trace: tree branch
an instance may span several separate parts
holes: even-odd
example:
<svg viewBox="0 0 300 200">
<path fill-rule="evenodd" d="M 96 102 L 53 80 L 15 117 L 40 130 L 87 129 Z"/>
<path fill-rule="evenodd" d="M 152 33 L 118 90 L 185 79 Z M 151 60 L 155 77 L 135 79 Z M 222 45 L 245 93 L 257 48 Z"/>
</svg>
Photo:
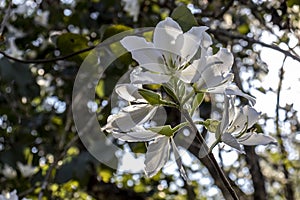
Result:
<svg viewBox="0 0 300 200">
<path fill-rule="evenodd" d="M 246 153 L 246 155 L 245 159 L 252 178 L 254 193 L 253 195 L 254 199 L 263 199 L 267 198 L 267 194 L 265 186 L 265 179 L 262 173 L 261 168 L 259 162 L 259 157 L 256 153 L 255 151 L 255 147 L 251 146 L 244 146 L 244 149 Z M 239 75 L 239 71 L 237 66 L 234 62 L 232 69 L 232 70 L 234 74 L 234 81 L 239 88 L 240 89 L 244 92 L 241 79 Z M 242 104 L 246 104 L 249 102 L 244 98 L 240 100 Z"/>
<path fill-rule="evenodd" d="M 208 151 L 209 148 L 208 148 L 206 143 L 204 139 L 198 130 L 188 112 L 188 111 L 183 109 L 182 112 L 183 115 L 190 124 L 191 128 L 196 136 L 195 140 L 196 139 L 198 140 L 200 145 L 199 146 L 200 151 L 197 152 L 197 158 L 201 159 L 199 160 L 204 160 L 208 159 L 209 163 L 212 165 L 213 169 L 209 169 L 212 170 L 219 175 L 222 181 L 228 191 L 228 192 L 223 193 L 228 199 L 229 197 L 235 200 L 239 200 L 239 198 L 228 180 L 226 176 L 218 164 L 214 156 L 211 152 Z M 202 158 L 203 152 L 204 150 L 204 158 L 203 156 Z M 227 194 L 229 193 L 230 195 Z M 200 153 L 200 157 L 199 155 Z"/>
<path fill-rule="evenodd" d="M 0 55 L 1 54 L 5 57 L 16 62 L 18 62 L 28 64 L 35 64 L 46 63 L 53 62 L 61 60 L 64 60 L 80 54 L 91 50 L 95 48 L 97 46 L 90 46 L 90 47 L 74 52 L 67 55 L 55 57 L 56 58 L 45 59 L 27 60 L 25 60 L 19 59 L 9 55 L 3 51 L 0 51 Z"/>
<path fill-rule="evenodd" d="M 282 65 L 280 69 L 279 77 L 279 81 L 277 91 L 276 113 L 275 123 L 276 129 L 276 135 L 277 137 L 280 150 L 281 158 L 281 164 L 280 164 L 283 170 L 284 175 L 287 182 L 285 186 L 285 195 L 287 200 L 293 200 L 294 198 L 294 193 L 290 178 L 289 177 L 289 173 L 286 166 L 284 162 L 287 158 L 287 152 L 283 143 L 283 140 L 281 136 L 281 132 L 279 122 L 279 117 L 280 101 L 280 97 L 282 86 L 283 79 L 284 75 L 284 64 L 287 57 L 285 55 Z"/>
<path fill-rule="evenodd" d="M 222 29 L 218 29 L 214 30 L 209 30 L 207 31 L 214 35 L 220 35 L 228 37 L 231 39 L 242 39 L 250 43 L 255 44 L 259 44 L 265 47 L 267 47 L 278 51 L 282 53 L 286 56 L 290 57 L 295 60 L 299 62 L 300 62 L 300 57 L 297 55 L 295 55 L 288 51 L 284 50 L 277 46 L 272 44 L 268 44 L 261 41 L 257 40 L 253 38 L 250 38 L 244 35 L 242 35 L 234 34 L 229 31 L 221 30 Z"/>
</svg>

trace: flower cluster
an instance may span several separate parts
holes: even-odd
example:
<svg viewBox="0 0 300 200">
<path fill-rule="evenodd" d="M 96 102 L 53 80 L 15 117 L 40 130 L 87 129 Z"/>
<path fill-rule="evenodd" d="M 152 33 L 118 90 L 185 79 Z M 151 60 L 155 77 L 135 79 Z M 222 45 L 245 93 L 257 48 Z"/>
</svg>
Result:
<svg viewBox="0 0 300 200">
<path fill-rule="evenodd" d="M 132 57 L 139 65 L 133 69 L 130 75 L 130 83 L 116 85 L 115 90 L 119 97 L 128 102 L 128 106 L 124 107 L 117 113 L 109 116 L 106 124 L 103 128 L 106 132 L 111 133 L 114 137 L 127 142 L 148 142 L 145 160 L 145 173 L 150 177 L 156 174 L 165 164 L 169 158 L 171 148 L 181 173 L 186 178 L 177 146 L 173 137 L 183 128 L 192 125 L 185 115 L 184 120 L 172 127 L 170 124 L 165 124 L 165 119 L 157 120 L 153 119 L 162 107 L 171 107 L 188 114 L 191 118 L 201 103 L 206 94 L 213 93 L 224 95 L 224 109 L 222 121 L 212 120 L 202 122 L 198 121 L 193 123 L 203 124 L 210 132 L 215 132 L 215 141 L 211 149 L 219 142 L 223 142 L 241 151 L 240 145 L 256 145 L 274 142 L 273 138 L 262 134 L 258 134 L 253 131 L 247 132 L 258 120 L 259 114 L 254 108 L 248 105 L 238 109 L 234 104 L 235 95 L 247 98 L 252 106 L 256 99 L 244 93 L 232 84 L 233 76 L 230 72 L 234 59 L 232 54 L 225 48 L 220 48 L 216 55 L 211 51 L 212 39 L 206 31 L 208 28 L 204 26 L 194 27 L 184 33 L 178 23 L 171 18 L 167 18 L 158 23 L 153 32 L 153 42 L 148 42 L 144 37 L 128 36 L 121 40 L 121 44 L 131 53 Z M 145 89 L 144 85 L 154 85 L 158 86 L 156 90 Z M 214 122 L 215 128 L 211 128 L 213 124 L 208 122 Z"/>
</svg>

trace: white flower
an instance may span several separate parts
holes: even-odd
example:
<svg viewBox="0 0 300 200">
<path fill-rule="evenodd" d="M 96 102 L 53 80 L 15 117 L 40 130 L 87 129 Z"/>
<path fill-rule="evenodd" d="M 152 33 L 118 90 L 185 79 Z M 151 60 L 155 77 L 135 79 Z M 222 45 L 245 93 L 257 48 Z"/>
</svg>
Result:
<svg viewBox="0 0 300 200">
<path fill-rule="evenodd" d="M 178 131 L 182 126 L 180 125 L 176 128 L 173 129 L 169 126 L 162 126 L 145 128 L 144 124 L 152 119 L 159 107 L 147 104 L 140 94 L 137 92 L 138 88 L 130 84 L 122 84 L 116 86 L 115 90 L 119 96 L 128 101 L 138 103 L 136 102 L 142 103 L 127 106 L 123 108 L 116 114 L 109 116 L 106 125 L 102 128 L 114 136 L 114 137 L 127 142 L 149 142 L 145 158 L 145 172 L 147 176 L 152 177 L 163 167 L 169 158 L 170 148 L 172 147 L 176 160 L 182 175 L 186 178 L 186 177 L 177 148 L 173 139 L 174 133 Z"/>
<path fill-rule="evenodd" d="M 162 83 L 166 83 L 173 77 L 177 77 L 183 81 L 189 83 L 193 80 L 194 75 L 189 75 L 184 73 L 189 67 L 197 62 L 197 60 L 191 61 L 198 51 L 200 46 L 207 47 L 211 44 L 211 37 L 205 32 L 208 28 L 204 26 L 196 27 L 192 27 L 188 32 L 184 33 L 178 23 L 168 17 L 166 19 L 158 23 L 153 34 L 153 42 L 147 42 L 145 38 L 134 36 L 127 36 L 121 40 L 121 44 L 131 53 L 133 58 L 139 63 L 139 67 L 137 67 L 131 75 L 131 81 L 135 84 L 146 84 L 153 83 L 157 84 Z"/>
<path fill-rule="evenodd" d="M 249 132 L 245 132 L 256 123 L 258 119 L 260 114 L 253 108 L 247 105 L 241 108 L 237 108 L 233 106 L 229 99 L 225 95 L 225 104 L 222 119 L 218 127 L 216 135 L 217 139 L 219 138 L 225 143 L 241 151 L 240 144 L 247 145 L 263 145 L 272 143 L 276 143 L 276 140 L 272 137 L 261 134 L 257 134 L 257 133 L 253 131 Z"/>
<path fill-rule="evenodd" d="M 36 167 L 34 167 L 30 165 L 25 165 L 20 162 L 17 162 L 17 165 L 20 171 L 22 176 L 26 178 L 26 177 L 30 177 L 35 174 L 38 170 L 38 168 Z"/>
<path fill-rule="evenodd" d="M 150 120 L 155 114 L 159 106 L 153 106 L 148 104 L 146 100 L 138 93 L 138 87 L 131 84 L 120 84 L 115 87 L 116 93 L 123 99 L 129 102 L 139 103 L 137 104 L 129 105 L 123 108 L 116 114 L 110 115 L 107 120 L 107 123 L 102 129 L 108 132 L 115 132 L 113 131 L 122 132 L 128 132 L 134 127 L 139 124 L 143 124 Z"/>
<path fill-rule="evenodd" d="M 124 141 L 131 142 L 149 142 L 145 158 L 145 172 L 147 176 L 151 177 L 157 174 L 160 169 L 165 165 L 169 158 L 170 151 L 171 145 L 176 161 L 181 173 L 186 180 L 187 178 L 186 173 L 185 173 L 179 153 L 175 143 L 173 139 L 173 135 L 175 132 L 171 135 L 163 135 L 153 131 L 152 130 L 160 131 L 164 128 L 170 128 L 169 126 L 149 128 L 147 131 L 141 124 L 132 128 L 130 132 L 124 133 L 113 132 L 112 134 L 114 137 Z"/>
<path fill-rule="evenodd" d="M 0 200 L 17 200 L 19 199 L 17 195 L 17 191 L 15 190 L 11 191 L 13 192 L 6 192 L 2 191 L 2 195 L 0 195 Z"/>
<path fill-rule="evenodd" d="M 44 11 L 38 12 L 34 19 L 34 21 L 42 26 L 46 27 L 48 25 L 48 21 L 50 13 L 48 10 L 46 11 Z"/>
<path fill-rule="evenodd" d="M 3 169 L 2 172 L 2 173 L 4 176 L 5 177 L 9 179 L 12 179 L 16 177 L 17 175 L 17 173 L 15 169 L 10 166 L 6 164 L 5 164 Z"/>
<path fill-rule="evenodd" d="M 124 8 L 124 11 L 128 12 L 130 16 L 134 17 L 133 18 L 133 22 L 134 20 L 135 22 L 139 19 L 138 18 L 140 7 L 140 5 L 138 0 L 122 0 L 122 3 L 125 4 L 123 10 Z"/>
<path fill-rule="evenodd" d="M 230 71 L 233 64 L 233 57 L 232 53 L 227 50 L 229 49 L 224 48 L 220 48 L 217 54 L 212 55 L 211 48 L 207 49 L 203 48 L 201 50 L 201 55 L 200 59 L 194 61 L 189 67 L 182 71 L 182 77 L 189 79 L 192 77 L 192 83 L 194 83 L 193 87 L 198 91 L 205 92 L 210 92 L 219 93 L 225 90 L 226 86 L 233 80 L 233 75 Z"/>
<path fill-rule="evenodd" d="M 13 192 L 8 192 L 2 191 L 2 194 L 0 196 L 0 200 L 19 200 L 19 198 L 17 194 L 17 191 L 15 190 L 11 191 Z M 30 199 L 24 198 L 21 199 L 24 200 L 28 200 Z"/>
</svg>

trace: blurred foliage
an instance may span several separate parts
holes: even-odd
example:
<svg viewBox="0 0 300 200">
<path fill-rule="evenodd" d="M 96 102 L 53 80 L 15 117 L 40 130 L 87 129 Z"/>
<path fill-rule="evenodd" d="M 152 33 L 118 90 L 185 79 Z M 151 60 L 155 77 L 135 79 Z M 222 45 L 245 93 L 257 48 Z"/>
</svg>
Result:
<svg viewBox="0 0 300 200">
<path fill-rule="evenodd" d="M 219 199 L 223 196 L 214 183 L 214 176 L 190 153 L 184 164 L 191 180 L 191 185 L 180 178 L 178 171 L 169 172 L 165 170 L 152 178 L 145 178 L 142 173 L 133 174 L 121 173 L 100 163 L 91 156 L 77 137 L 77 133 L 72 119 L 71 102 L 73 84 L 78 70 L 88 51 L 75 56 L 53 62 L 34 62 L 25 64 L 1 56 L 0 64 L 0 191 L 11 191 L 16 188 L 20 197 L 36 199 L 41 195 L 46 199 L 176 199 Z M 271 43 L 284 46 L 286 50 L 297 56 L 300 34 L 299 0 L 278 1 L 242 0 L 210 0 L 206 1 L 184 0 L 138 0 L 140 5 L 138 21 L 133 21 L 132 17 L 123 10 L 124 4 L 116 0 L 41 0 L 37 1 L 31 0 L 10 1 L 0 0 L 1 40 L 0 49 L 17 59 L 30 60 L 49 59 L 70 54 L 95 45 L 118 33 L 141 27 L 153 27 L 167 16 L 172 16 L 182 27 L 184 31 L 197 24 L 209 26 L 214 42 L 213 50 L 221 46 L 231 48 L 235 58 L 234 71 L 236 84 L 247 92 L 276 93 L 276 88 L 265 88 L 261 83 L 270 70 L 261 57 L 262 46 L 255 44 L 254 40 L 259 41 L 265 33 L 276 37 Z M 286 118 L 280 120 L 280 128 L 269 133 L 265 128 L 269 122 L 275 126 L 275 116 L 264 115 L 257 128 L 276 137 L 281 145 L 256 148 L 269 199 L 287 199 L 285 186 L 288 182 L 294 193 L 294 199 L 300 199 L 300 165 L 299 161 L 300 147 L 300 126 L 296 108 L 291 105 L 279 108 Z M 114 86 L 128 69 L 136 65 L 129 54 L 124 54 L 113 63 L 104 73 L 103 77 L 96 87 L 96 100 L 99 123 L 103 125 L 111 111 L 109 103 Z M 220 162 L 226 173 L 245 195 L 245 199 L 252 199 L 255 193 L 253 185 L 253 175 L 244 155 L 237 155 L 233 150 L 220 146 L 219 153 Z M 38 171 L 30 177 L 23 177 L 17 164 L 18 161 L 29 166 L 37 167 Z M 201 96 L 202 106 L 200 116 L 205 118 L 210 110 L 210 98 Z M 129 147 L 135 152 L 145 152 L 144 144 L 133 144 Z M 229 165 L 223 164 L 228 154 L 236 156 L 235 161 Z M 289 127 L 281 138 L 279 132 L 283 127 Z M 5 19 L 10 7 L 9 18 Z"/>
</svg>

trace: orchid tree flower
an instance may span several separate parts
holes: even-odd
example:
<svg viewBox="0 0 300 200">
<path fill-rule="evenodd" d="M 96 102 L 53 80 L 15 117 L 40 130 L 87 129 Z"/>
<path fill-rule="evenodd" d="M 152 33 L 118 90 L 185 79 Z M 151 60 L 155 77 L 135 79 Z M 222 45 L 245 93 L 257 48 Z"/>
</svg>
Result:
<svg viewBox="0 0 300 200">
<path fill-rule="evenodd" d="M 147 176 L 151 177 L 155 175 L 165 164 L 168 161 L 171 147 L 175 156 L 176 162 L 183 177 L 187 179 L 186 173 L 185 173 L 178 150 L 173 139 L 175 133 L 188 124 L 186 123 L 182 123 L 173 128 L 169 125 L 157 126 L 145 128 L 145 123 L 151 120 L 158 110 L 159 106 L 154 106 L 146 103 L 146 101 L 138 91 L 139 88 L 131 84 L 120 84 L 122 85 L 117 85 L 115 89 L 117 94 L 123 99 L 131 102 L 140 103 L 138 104 L 130 105 L 121 109 L 118 113 L 108 117 L 107 124 L 103 129 L 112 134 L 115 138 L 129 142 L 149 142 L 145 158 L 145 171 Z"/>
<path fill-rule="evenodd" d="M 193 27 L 188 31 L 184 33 L 178 23 L 168 16 L 166 19 L 158 23 L 154 30 L 153 37 L 153 42 L 147 42 L 145 38 L 134 36 L 127 36 L 120 41 L 123 46 L 132 54 L 133 59 L 137 61 L 139 65 L 131 75 L 131 82 L 135 84 L 137 83 L 144 84 L 156 84 L 167 83 L 172 77 L 176 77 L 185 82 L 190 83 L 193 76 L 187 76 L 183 71 L 191 66 L 190 63 L 197 62 L 192 60 L 198 51 L 200 46 L 207 47 L 211 44 L 211 38 L 205 31 L 209 28 L 205 26 Z"/>
<path fill-rule="evenodd" d="M 218 142 L 221 141 L 234 148 L 241 151 L 240 145 L 264 145 L 272 143 L 276 143 L 276 141 L 273 137 L 254 132 L 254 131 L 247 132 L 247 130 L 255 124 L 259 118 L 260 114 L 254 108 L 247 105 L 240 108 L 235 107 L 225 95 L 225 104 L 222 119 L 217 128 L 216 133 L 216 138 Z M 212 147 L 213 148 L 214 144 Z"/>
<path fill-rule="evenodd" d="M 110 132 L 114 130 L 121 132 L 125 132 L 129 131 L 133 128 L 138 124 L 143 124 L 150 120 L 155 114 L 159 106 L 154 106 L 149 104 L 138 92 L 138 87 L 132 84 L 119 84 L 115 88 L 116 93 L 123 99 L 129 102 L 133 102 L 136 104 L 129 105 L 123 108 L 116 114 L 110 115 L 107 120 L 107 123 L 102 129 Z"/>
<path fill-rule="evenodd" d="M 111 132 L 114 137 L 124 141 L 131 142 L 149 142 L 148 145 L 146 154 L 145 159 L 145 172 L 147 176 L 151 177 L 157 174 L 161 168 L 165 165 L 169 158 L 170 151 L 171 147 L 181 174 L 187 180 L 187 176 L 183 167 L 182 164 L 181 158 L 173 138 L 175 133 L 184 126 L 187 124 L 181 124 L 173 128 L 168 125 L 155 127 L 151 127 L 146 129 L 143 125 L 139 124 L 131 129 L 128 133 L 122 133 L 115 131 Z"/>
<path fill-rule="evenodd" d="M 135 22 L 139 20 L 138 19 L 140 9 L 140 5 L 138 0 L 122 0 L 122 4 L 124 4 L 124 11 L 126 11 L 129 15 L 133 17 L 133 21 Z"/>
<path fill-rule="evenodd" d="M 21 174 L 24 178 L 29 177 L 30 177 L 36 173 L 37 173 L 39 169 L 37 168 L 39 167 L 35 167 L 31 165 L 24 165 L 23 163 L 19 162 L 17 162 L 17 165 L 21 173 Z"/>
</svg>

